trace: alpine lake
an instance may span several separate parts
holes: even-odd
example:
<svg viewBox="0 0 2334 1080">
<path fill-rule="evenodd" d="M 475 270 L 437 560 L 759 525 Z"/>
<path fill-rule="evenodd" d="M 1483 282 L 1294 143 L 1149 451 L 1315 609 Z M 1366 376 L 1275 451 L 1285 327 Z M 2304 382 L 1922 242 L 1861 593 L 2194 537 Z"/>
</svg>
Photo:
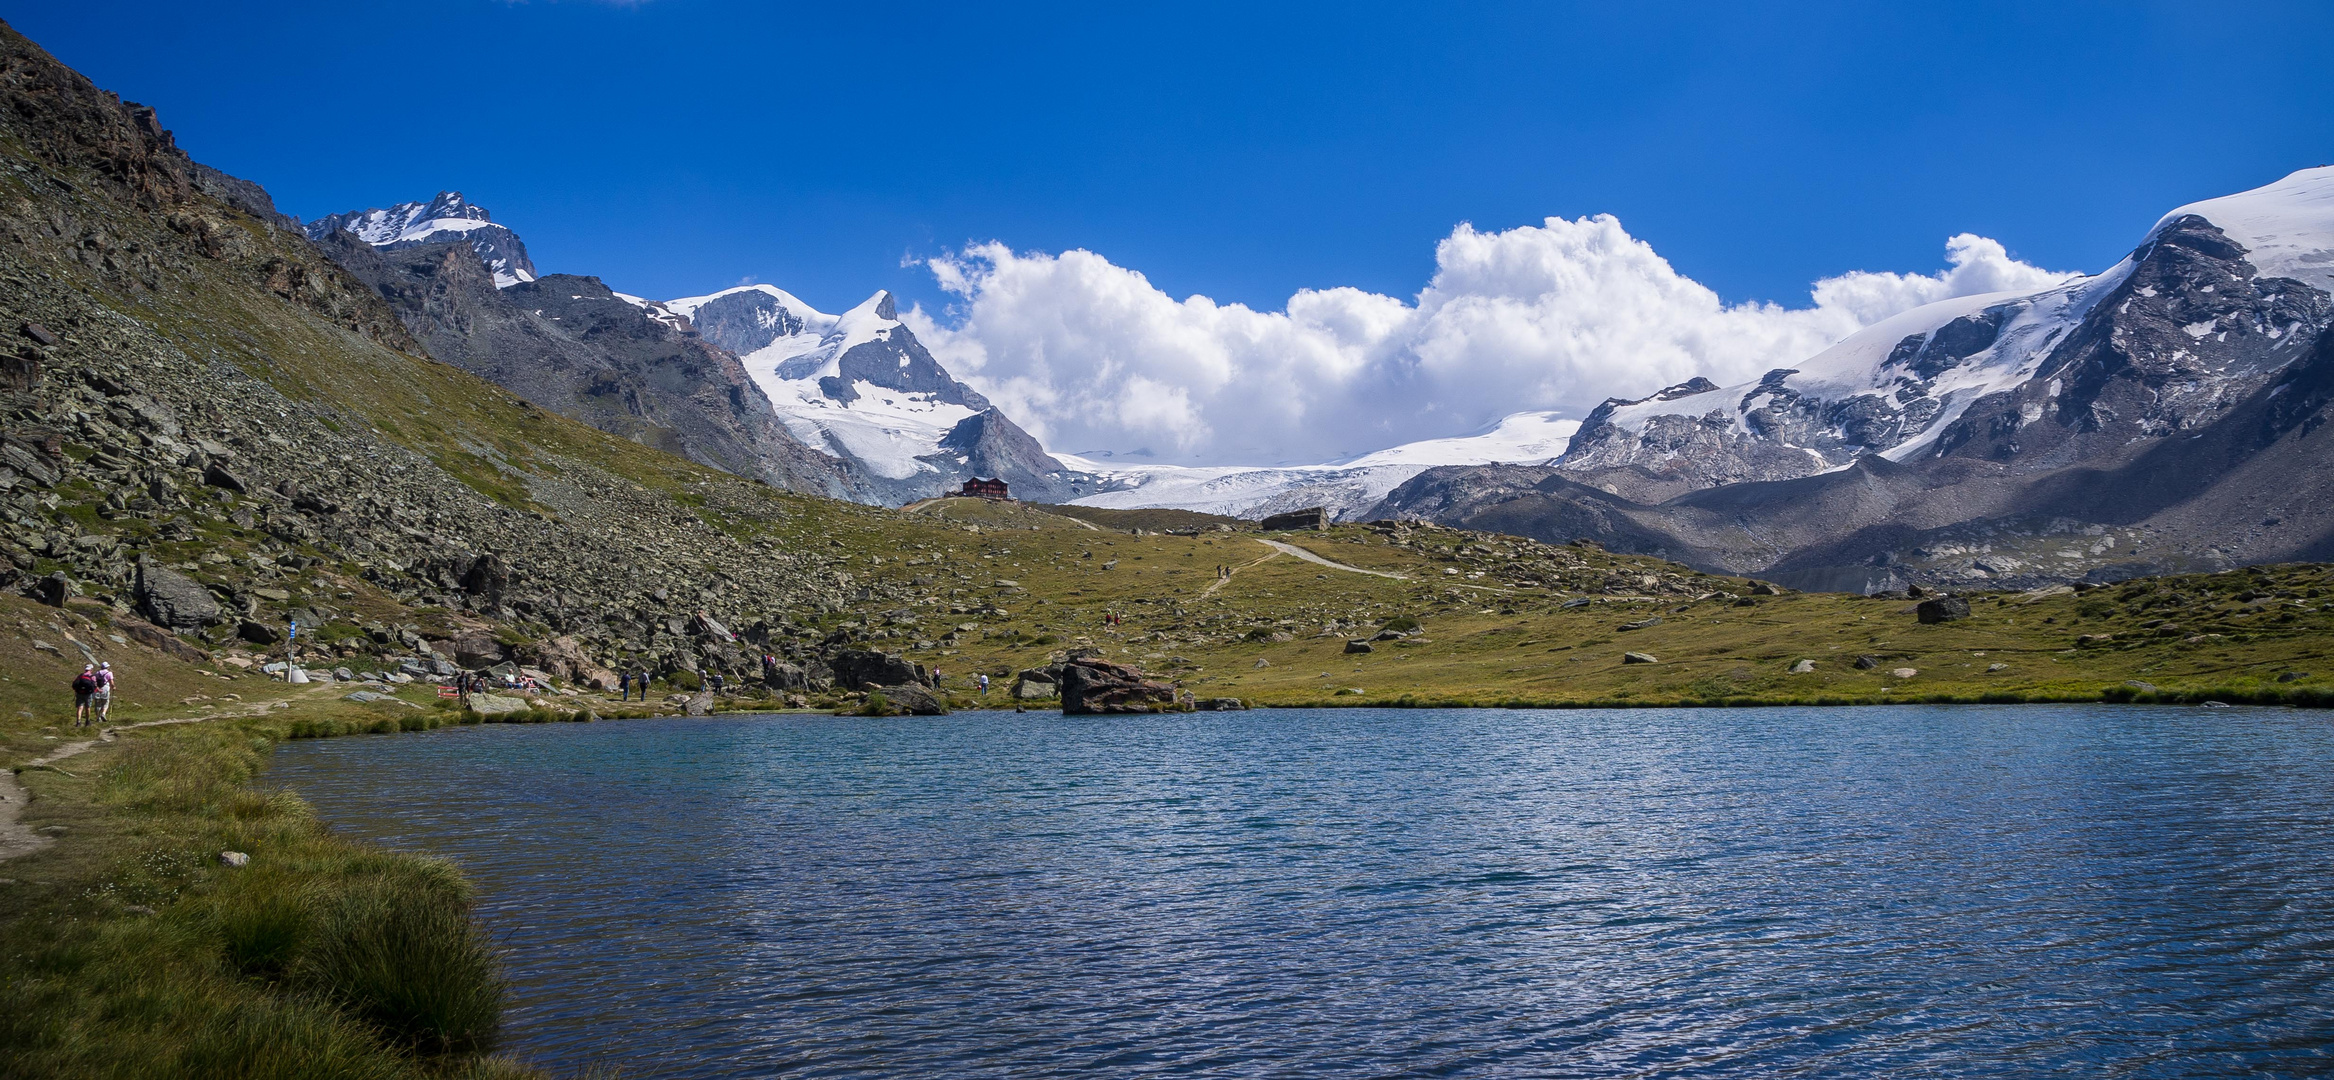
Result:
<svg viewBox="0 0 2334 1080">
<path fill-rule="evenodd" d="M 1289 710 L 1119 718 L 985 712 L 897 720 L 795 715 L 453 728 L 424 734 L 295 741 L 278 750 L 265 783 L 298 791 L 342 834 L 453 858 L 480 888 L 479 912 L 513 979 L 506 1048 L 566 1076 L 598 1066 L 628 1077 L 1150 1076 L 2285 1076 L 2334 1072 L 2334 716 L 2316 710 L 2118 706 L 1899 707 L 1585 710 Z"/>
</svg>

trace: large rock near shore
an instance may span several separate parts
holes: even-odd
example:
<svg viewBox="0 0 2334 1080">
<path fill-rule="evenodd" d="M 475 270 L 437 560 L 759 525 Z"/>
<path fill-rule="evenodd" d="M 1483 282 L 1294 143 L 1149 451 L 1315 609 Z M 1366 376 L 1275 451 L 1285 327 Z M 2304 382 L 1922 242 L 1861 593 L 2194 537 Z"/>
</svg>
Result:
<svg viewBox="0 0 2334 1080">
<path fill-rule="evenodd" d="M 927 678 L 921 666 L 895 655 L 869 650 L 850 649 L 838 652 L 830 658 L 829 665 L 835 673 L 835 684 L 842 689 L 851 690 L 925 683 Z"/>
<path fill-rule="evenodd" d="M 1053 673 L 1044 668 L 1022 670 L 1018 675 L 1011 692 L 1012 698 L 1017 701 L 1043 700 L 1057 697 L 1060 692 L 1060 685 Z"/>
<path fill-rule="evenodd" d="M 950 711 L 944 702 L 927 688 L 918 684 L 901 684 L 876 688 L 872 693 L 880 693 L 892 708 L 911 715 L 925 716 L 944 715 Z"/>
<path fill-rule="evenodd" d="M 525 698 L 487 693 L 473 693 L 467 696 L 467 707 L 481 715 L 490 716 L 504 715 L 525 710 L 531 707 Z"/>
<path fill-rule="evenodd" d="M 1177 693 L 1172 686 L 1149 680 L 1137 668 L 1092 658 L 1072 660 L 1063 666 L 1061 682 L 1061 697 L 1064 715 L 1143 713 L 1175 710 L 1178 706 Z"/>
</svg>

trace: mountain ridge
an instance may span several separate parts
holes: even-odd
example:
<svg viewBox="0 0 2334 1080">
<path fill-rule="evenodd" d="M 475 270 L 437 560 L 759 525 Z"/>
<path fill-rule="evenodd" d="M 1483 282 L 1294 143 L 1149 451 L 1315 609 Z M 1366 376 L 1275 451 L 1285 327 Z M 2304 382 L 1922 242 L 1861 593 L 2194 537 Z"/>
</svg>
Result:
<svg viewBox="0 0 2334 1080">
<path fill-rule="evenodd" d="M 1611 399 L 1590 415 L 1560 457 L 1529 473 L 1432 469 L 1393 492 L 1369 513 L 1475 524 L 1542 538 L 1578 536 L 1812 587 L 1876 590 L 1917 582 L 1964 586 L 2125 577 L 2305 557 L 2328 550 L 2334 520 L 2317 510 L 2327 495 L 2322 403 L 2303 390 L 2324 376 L 2334 296 L 2334 168 L 2318 168 L 2165 215 L 2114 268 L 2034 294 L 1959 297 L 1882 320 L 1798 366 L 1725 388 L 1700 379 L 1636 400 Z M 2302 275 L 2268 274 L 2250 260 L 2257 247 L 2269 267 Z M 2235 237 L 2206 214 L 2230 217 Z"/>
</svg>

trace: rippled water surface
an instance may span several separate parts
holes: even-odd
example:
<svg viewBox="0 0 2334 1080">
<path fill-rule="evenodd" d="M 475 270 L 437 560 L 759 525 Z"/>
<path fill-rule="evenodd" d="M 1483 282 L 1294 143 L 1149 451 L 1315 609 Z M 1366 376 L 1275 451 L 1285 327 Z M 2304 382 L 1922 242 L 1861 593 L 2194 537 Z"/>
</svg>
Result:
<svg viewBox="0 0 2334 1080">
<path fill-rule="evenodd" d="M 2287 1075 L 2334 1072 L 2334 716 L 2294 711 L 2055 707 L 1580 712 L 1292 710 L 1132 720 L 985 713 L 916 720 L 761 717 L 481 728 L 295 743 L 279 751 L 270 778 L 304 793 L 344 833 L 455 857 L 482 887 L 482 914 L 515 976 L 512 1048 L 564 1072 L 606 1063 L 631 1076 L 2097 1076 Z"/>
</svg>

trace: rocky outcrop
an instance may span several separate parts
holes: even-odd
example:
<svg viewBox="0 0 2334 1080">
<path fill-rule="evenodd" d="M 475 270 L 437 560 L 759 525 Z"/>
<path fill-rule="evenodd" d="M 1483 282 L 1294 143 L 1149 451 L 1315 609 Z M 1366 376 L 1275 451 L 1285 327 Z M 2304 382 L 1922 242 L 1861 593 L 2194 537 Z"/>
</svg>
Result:
<svg viewBox="0 0 2334 1080">
<path fill-rule="evenodd" d="M 271 227 L 288 231 L 300 231 L 300 223 L 294 218 L 278 211 L 270 195 L 257 183 L 230 175 L 198 162 L 192 162 L 191 175 L 197 189 L 247 214 Z"/>
<path fill-rule="evenodd" d="M 504 661 L 508 654 L 508 648 L 491 634 L 474 633 L 464 635 L 445 643 L 439 651 L 447 655 L 460 667 L 471 670 L 485 669 Z"/>
<path fill-rule="evenodd" d="M 1172 686 L 1149 680 L 1139 669 L 1094 658 L 1072 659 L 1062 666 L 1061 685 L 1062 712 L 1066 715 L 1148 713 L 1179 709 L 1178 693 Z"/>
</svg>

